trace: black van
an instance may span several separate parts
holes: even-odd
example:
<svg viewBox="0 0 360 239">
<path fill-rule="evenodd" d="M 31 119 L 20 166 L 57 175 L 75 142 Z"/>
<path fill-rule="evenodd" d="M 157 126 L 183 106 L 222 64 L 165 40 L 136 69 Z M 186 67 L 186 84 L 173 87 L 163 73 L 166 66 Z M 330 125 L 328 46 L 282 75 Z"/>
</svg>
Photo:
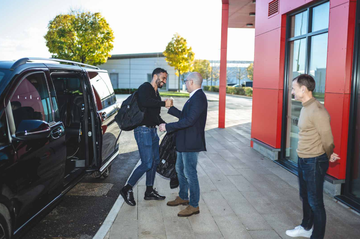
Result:
<svg viewBox="0 0 360 239">
<path fill-rule="evenodd" d="M 88 173 L 93 173 L 99 177 L 108 175 L 112 161 L 117 157 L 119 149 L 117 141 L 120 130 L 113 119 L 119 107 L 107 72 L 96 67 L 76 62 L 54 59 L 23 58 L 15 62 L 0 62 L 0 238 L 11 238 L 19 235 L 23 228 L 39 214 L 56 202 Z"/>
</svg>

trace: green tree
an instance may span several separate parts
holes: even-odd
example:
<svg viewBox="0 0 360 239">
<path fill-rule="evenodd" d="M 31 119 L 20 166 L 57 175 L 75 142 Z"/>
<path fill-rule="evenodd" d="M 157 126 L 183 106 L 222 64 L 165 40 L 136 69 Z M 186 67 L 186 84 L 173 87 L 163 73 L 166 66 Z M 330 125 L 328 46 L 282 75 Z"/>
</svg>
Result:
<svg viewBox="0 0 360 239">
<path fill-rule="evenodd" d="M 247 68 L 247 74 L 249 79 L 252 80 L 253 80 L 253 63 L 251 63 Z"/>
<path fill-rule="evenodd" d="M 109 25 L 100 13 L 80 12 L 72 11 L 68 14 L 64 14 L 57 15 L 54 19 L 49 22 L 47 34 L 44 37 L 46 41 L 46 45 L 53 58 L 58 58 L 80 62 L 88 64 L 97 65 L 105 63 L 110 56 L 109 52 L 113 49 L 113 44 L 114 39 L 113 32 Z"/>
<path fill-rule="evenodd" d="M 184 73 L 192 70 L 192 62 L 193 64 L 195 54 L 192 52 L 192 48 L 191 47 L 187 47 L 187 43 L 186 39 L 185 39 L 178 34 L 176 33 L 168 44 L 165 51 L 162 53 L 164 54 L 169 65 L 175 68 L 176 72 L 176 74 L 178 77 L 178 91 L 180 91 L 180 76 Z"/>
<path fill-rule="evenodd" d="M 200 73 L 204 80 L 205 79 L 207 82 L 211 76 L 211 72 L 212 70 L 210 64 L 211 63 L 207 60 L 195 60 L 193 66 L 193 71 Z"/>
</svg>

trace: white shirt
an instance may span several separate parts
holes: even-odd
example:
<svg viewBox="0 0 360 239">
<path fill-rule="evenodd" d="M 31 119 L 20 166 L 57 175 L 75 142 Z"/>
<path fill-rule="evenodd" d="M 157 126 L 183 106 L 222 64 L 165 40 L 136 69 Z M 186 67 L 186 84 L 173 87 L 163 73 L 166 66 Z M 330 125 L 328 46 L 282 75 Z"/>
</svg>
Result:
<svg viewBox="0 0 360 239">
<path fill-rule="evenodd" d="M 201 88 L 199 88 L 195 90 L 190 93 L 189 98 L 189 99 L 193 96 L 196 91 L 201 90 Z"/>
</svg>

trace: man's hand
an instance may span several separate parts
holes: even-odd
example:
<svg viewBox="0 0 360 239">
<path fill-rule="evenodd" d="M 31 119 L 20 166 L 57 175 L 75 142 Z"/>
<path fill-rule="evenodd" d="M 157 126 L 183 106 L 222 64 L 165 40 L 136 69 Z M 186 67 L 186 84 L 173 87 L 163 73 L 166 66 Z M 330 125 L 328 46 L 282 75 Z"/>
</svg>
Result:
<svg viewBox="0 0 360 239">
<path fill-rule="evenodd" d="M 333 153 L 330 157 L 330 162 L 332 162 L 332 163 L 340 159 L 339 155 L 338 155 L 335 153 Z"/>
<path fill-rule="evenodd" d="M 169 109 L 169 108 L 173 106 L 173 99 L 166 99 L 165 102 L 165 107 Z"/>
<path fill-rule="evenodd" d="M 167 124 L 163 123 L 159 125 L 159 130 L 162 132 L 166 131 L 166 125 Z"/>
</svg>

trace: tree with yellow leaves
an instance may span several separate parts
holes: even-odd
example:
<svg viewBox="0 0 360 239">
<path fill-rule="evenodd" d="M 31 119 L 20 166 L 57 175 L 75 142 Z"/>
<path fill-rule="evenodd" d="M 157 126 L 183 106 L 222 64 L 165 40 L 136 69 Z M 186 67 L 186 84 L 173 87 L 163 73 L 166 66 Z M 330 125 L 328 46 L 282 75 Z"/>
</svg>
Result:
<svg viewBox="0 0 360 239">
<path fill-rule="evenodd" d="M 197 72 L 201 74 L 203 79 L 207 81 L 208 81 L 211 76 L 212 68 L 211 70 L 210 62 L 207 60 L 200 60 L 196 59 L 194 62 L 193 67 L 193 71 Z"/>
<path fill-rule="evenodd" d="M 111 55 L 109 53 L 113 48 L 113 44 L 114 39 L 113 32 L 109 25 L 100 13 L 80 12 L 71 11 L 69 14 L 63 14 L 57 15 L 54 19 L 49 22 L 47 34 L 43 37 L 46 39 L 46 45 L 53 58 L 57 58 L 75 61 L 93 65 L 97 65 L 104 64 Z"/>
<path fill-rule="evenodd" d="M 165 51 L 162 53 L 164 54 L 169 65 L 175 68 L 176 72 L 176 74 L 178 77 L 178 91 L 180 91 L 180 76 L 184 73 L 192 70 L 192 66 L 194 59 L 195 54 L 192 52 L 192 48 L 191 47 L 187 47 L 187 43 L 186 39 L 185 39 L 178 34 L 176 33 L 168 44 Z"/>
<path fill-rule="evenodd" d="M 249 79 L 252 80 L 253 80 L 253 63 L 251 63 L 247 68 L 247 74 Z"/>
</svg>

